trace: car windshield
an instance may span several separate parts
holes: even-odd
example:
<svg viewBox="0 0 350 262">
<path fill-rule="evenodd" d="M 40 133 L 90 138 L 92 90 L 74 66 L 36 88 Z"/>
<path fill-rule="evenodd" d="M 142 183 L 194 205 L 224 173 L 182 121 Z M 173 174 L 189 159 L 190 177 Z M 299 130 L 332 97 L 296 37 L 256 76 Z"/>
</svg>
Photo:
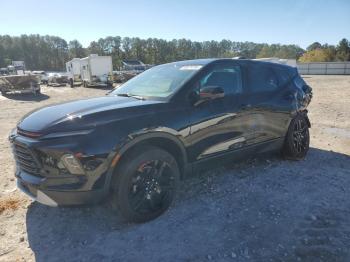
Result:
<svg viewBox="0 0 350 262">
<path fill-rule="evenodd" d="M 157 97 L 164 98 L 169 96 L 177 90 L 191 77 L 201 68 L 201 65 L 186 65 L 173 63 L 171 64 L 167 64 L 154 67 L 142 73 L 128 81 L 111 93 L 111 95 L 131 96 L 148 97 Z"/>
</svg>

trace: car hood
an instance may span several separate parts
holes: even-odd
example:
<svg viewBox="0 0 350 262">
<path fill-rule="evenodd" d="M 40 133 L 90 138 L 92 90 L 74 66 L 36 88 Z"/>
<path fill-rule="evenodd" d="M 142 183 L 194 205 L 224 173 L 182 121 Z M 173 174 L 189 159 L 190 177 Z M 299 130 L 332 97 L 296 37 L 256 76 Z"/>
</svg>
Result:
<svg viewBox="0 0 350 262">
<path fill-rule="evenodd" d="M 163 102 L 151 100 L 140 100 L 130 97 L 108 96 L 99 97 L 74 101 L 47 106 L 34 111 L 24 116 L 18 124 L 18 128 L 27 131 L 45 133 L 50 130 L 63 131 L 59 129 L 71 129 L 73 125 L 76 130 L 82 129 L 88 126 L 95 126 L 102 122 L 109 121 L 105 118 L 113 119 L 126 118 L 136 113 L 146 113 L 150 112 L 145 108 L 151 108 L 150 105 L 158 104 Z"/>
</svg>

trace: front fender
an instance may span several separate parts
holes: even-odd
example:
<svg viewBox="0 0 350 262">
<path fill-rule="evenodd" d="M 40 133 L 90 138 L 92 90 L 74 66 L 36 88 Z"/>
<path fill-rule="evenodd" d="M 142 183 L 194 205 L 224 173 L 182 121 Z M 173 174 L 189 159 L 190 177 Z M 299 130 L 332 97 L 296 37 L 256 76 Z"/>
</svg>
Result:
<svg viewBox="0 0 350 262">
<path fill-rule="evenodd" d="M 107 173 L 107 177 L 105 187 L 109 188 L 111 180 L 113 176 L 114 171 L 120 160 L 123 155 L 130 149 L 135 146 L 144 142 L 150 141 L 152 139 L 166 139 L 170 141 L 175 144 L 181 152 L 182 157 L 185 168 L 187 167 L 187 153 L 185 143 L 183 137 L 183 132 L 179 132 L 170 128 L 164 127 L 156 127 L 158 128 L 144 130 L 146 129 L 135 132 L 120 140 L 121 142 L 110 154 L 108 158 L 109 160 L 109 168 Z"/>
<path fill-rule="evenodd" d="M 164 128 L 160 129 L 157 128 L 157 129 L 143 133 L 143 132 L 131 135 L 128 136 L 128 138 L 127 142 L 122 145 L 118 151 L 120 155 L 124 154 L 126 151 L 137 144 L 141 143 L 153 138 L 162 138 L 170 140 L 177 145 L 180 149 L 183 155 L 186 156 L 186 150 L 181 138 L 181 135 L 179 134 L 174 130 L 168 128 Z"/>
</svg>

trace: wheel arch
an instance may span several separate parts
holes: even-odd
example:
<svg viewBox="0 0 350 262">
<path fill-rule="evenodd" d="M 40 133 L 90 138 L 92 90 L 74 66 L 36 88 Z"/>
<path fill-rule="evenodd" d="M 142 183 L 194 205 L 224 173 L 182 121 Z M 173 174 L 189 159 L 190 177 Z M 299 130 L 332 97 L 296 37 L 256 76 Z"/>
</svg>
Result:
<svg viewBox="0 0 350 262">
<path fill-rule="evenodd" d="M 177 162 L 179 168 L 180 174 L 180 179 L 185 178 L 184 177 L 187 172 L 188 165 L 187 164 L 187 155 L 185 147 L 182 141 L 176 136 L 172 134 L 163 132 L 154 132 L 150 133 L 144 134 L 131 139 L 126 143 L 117 151 L 112 160 L 110 166 L 112 179 L 118 167 L 125 157 L 132 152 L 137 149 L 147 145 L 154 146 L 162 149 L 168 152 L 174 157 Z"/>
<path fill-rule="evenodd" d="M 311 123 L 307 114 L 307 112 L 305 112 L 304 115 L 306 121 L 309 128 L 311 128 Z"/>
</svg>

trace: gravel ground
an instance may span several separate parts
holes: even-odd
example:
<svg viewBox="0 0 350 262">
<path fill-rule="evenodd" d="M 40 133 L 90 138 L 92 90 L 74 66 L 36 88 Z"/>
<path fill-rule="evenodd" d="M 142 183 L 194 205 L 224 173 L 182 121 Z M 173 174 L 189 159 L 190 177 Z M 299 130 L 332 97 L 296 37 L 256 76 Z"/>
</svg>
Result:
<svg viewBox="0 0 350 262">
<path fill-rule="evenodd" d="M 23 114 L 41 106 L 73 99 L 103 95 L 107 90 L 62 87 L 52 88 L 44 87 L 42 96 L 34 98 L 30 95 L 20 95 L 0 98 L 0 261 L 211 261 L 350 261 L 350 110 L 350 76 L 305 76 L 305 80 L 314 88 L 314 98 L 309 108 L 312 126 L 311 133 L 311 148 L 304 162 L 285 161 L 276 155 L 266 156 L 214 169 L 202 174 L 198 174 L 182 183 L 176 201 L 170 210 L 156 220 L 140 225 L 122 223 L 119 217 L 110 210 L 107 204 L 92 207 L 66 208 L 50 208 L 31 201 L 15 188 L 14 163 L 6 136 Z"/>
</svg>

